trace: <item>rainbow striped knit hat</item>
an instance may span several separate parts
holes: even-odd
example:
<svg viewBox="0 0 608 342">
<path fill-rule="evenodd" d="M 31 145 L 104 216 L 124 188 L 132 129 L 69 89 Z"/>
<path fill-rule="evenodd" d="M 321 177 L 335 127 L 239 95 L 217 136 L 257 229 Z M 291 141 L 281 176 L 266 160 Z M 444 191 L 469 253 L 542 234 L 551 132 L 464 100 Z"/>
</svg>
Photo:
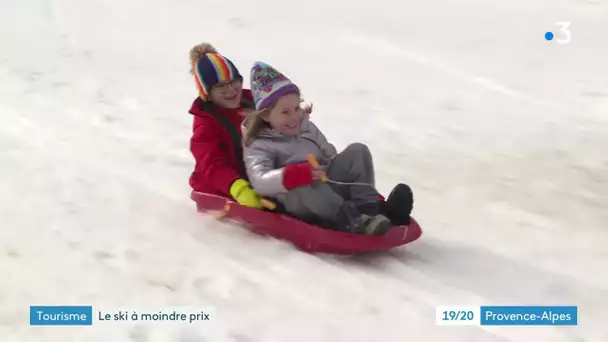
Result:
<svg viewBox="0 0 608 342">
<path fill-rule="evenodd" d="M 200 96 L 203 101 L 207 101 L 212 88 L 220 82 L 231 81 L 238 79 L 242 79 L 242 77 L 235 65 L 227 58 L 218 54 L 212 53 L 207 53 L 199 58 L 198 61 L 193 62 L 192 68 L 195 80 Z"/>
</svg>

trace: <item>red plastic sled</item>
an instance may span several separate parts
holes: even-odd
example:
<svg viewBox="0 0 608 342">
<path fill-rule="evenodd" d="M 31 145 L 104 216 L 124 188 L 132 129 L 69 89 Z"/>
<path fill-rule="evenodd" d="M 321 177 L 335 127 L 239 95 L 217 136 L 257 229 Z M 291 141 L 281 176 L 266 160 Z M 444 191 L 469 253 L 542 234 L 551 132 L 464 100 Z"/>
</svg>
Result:
<svg viewBox="0 0 608 342">
<path fill-rule="evenodd" d="M 309 224 L 287 215 L 242 206 L 227 198 L 210 194 L 198 192 L 192 192 L 191 199 L 196 202 L 197 210 L 201 212 L 216 211 L 223 212 L 223 217 L 235 219 L 246 223 L 247 228 L 256 233 L 270 236 L 282 240 L 288 241 L 301 250 L 312 253 L 349 254 L 386 250 L 409 243 L 418 239 L 423 234 L 419 225 L 412 217 L 408 226 L 395 226 L 384 236 L 371 236 L 334 231 Z"/>
</svg>

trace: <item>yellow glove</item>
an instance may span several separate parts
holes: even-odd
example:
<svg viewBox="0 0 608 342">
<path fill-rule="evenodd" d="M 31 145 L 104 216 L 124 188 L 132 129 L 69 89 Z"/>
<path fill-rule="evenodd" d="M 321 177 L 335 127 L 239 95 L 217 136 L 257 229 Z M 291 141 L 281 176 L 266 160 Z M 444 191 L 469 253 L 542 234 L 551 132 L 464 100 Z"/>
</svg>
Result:
<svg viewBox="0 0 608 342">
<path fill-rule="evenodd" d="M 234 198 L 237 203 L 244 206 L 253 208 L 262 209 L 263 207 L 258 196 L 250 186 L 248 182 L 242 179 L 237 179 L 231 186 L 229 191 L 231 196 Z"/>
</svg>

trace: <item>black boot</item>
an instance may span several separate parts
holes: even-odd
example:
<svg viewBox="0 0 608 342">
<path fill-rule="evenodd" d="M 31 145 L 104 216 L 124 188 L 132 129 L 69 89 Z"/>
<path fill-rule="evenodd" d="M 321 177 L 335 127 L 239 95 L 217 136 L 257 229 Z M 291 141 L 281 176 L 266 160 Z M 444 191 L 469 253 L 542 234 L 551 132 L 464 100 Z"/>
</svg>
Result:
<svg viewBox="0 0 608 342">
<path fill-rule="evenodd" d="M 410 221 L 410 216 L 413 209 L 413 193 L 410 187 L 406 184 L 400 183 L 394 187 L 383 205 L 381 205 L 383 214 L 389 218 L 394 225 L 408 225 Z"/>
</svg>

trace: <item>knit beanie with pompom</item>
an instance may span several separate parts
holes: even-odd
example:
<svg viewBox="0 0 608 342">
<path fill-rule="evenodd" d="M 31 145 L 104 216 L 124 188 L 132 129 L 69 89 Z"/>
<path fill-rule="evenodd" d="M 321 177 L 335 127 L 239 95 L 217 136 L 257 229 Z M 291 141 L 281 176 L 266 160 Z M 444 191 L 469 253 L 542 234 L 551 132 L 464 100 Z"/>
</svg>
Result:
<svg viewBox="0 0 608 342">
<path fill-rule="evenodd" d="M 251 69 L 250 86 L 254 99 L 257 110 L 262 110 L 271 107 L 282 96 L 291 93 L 298 93 L 299 95 L 300 90 L 296 84 L 276 69 L 268 64 L 260 61 L 256 61 Z"/>
<path fill-rule="evenodd" d="M 210 43 L 203 43 L 195 46 L 190 50 L 190 59 L 192 67 L 192 71 L 199 94 L 203 101 L 208 101 L 211 89 L 220 82 L 233 81 L 238 79 L 242 80 L 242 77 L 235 65 L 227 58 L 219 54 L 215 48 Z"/>
</svg>

